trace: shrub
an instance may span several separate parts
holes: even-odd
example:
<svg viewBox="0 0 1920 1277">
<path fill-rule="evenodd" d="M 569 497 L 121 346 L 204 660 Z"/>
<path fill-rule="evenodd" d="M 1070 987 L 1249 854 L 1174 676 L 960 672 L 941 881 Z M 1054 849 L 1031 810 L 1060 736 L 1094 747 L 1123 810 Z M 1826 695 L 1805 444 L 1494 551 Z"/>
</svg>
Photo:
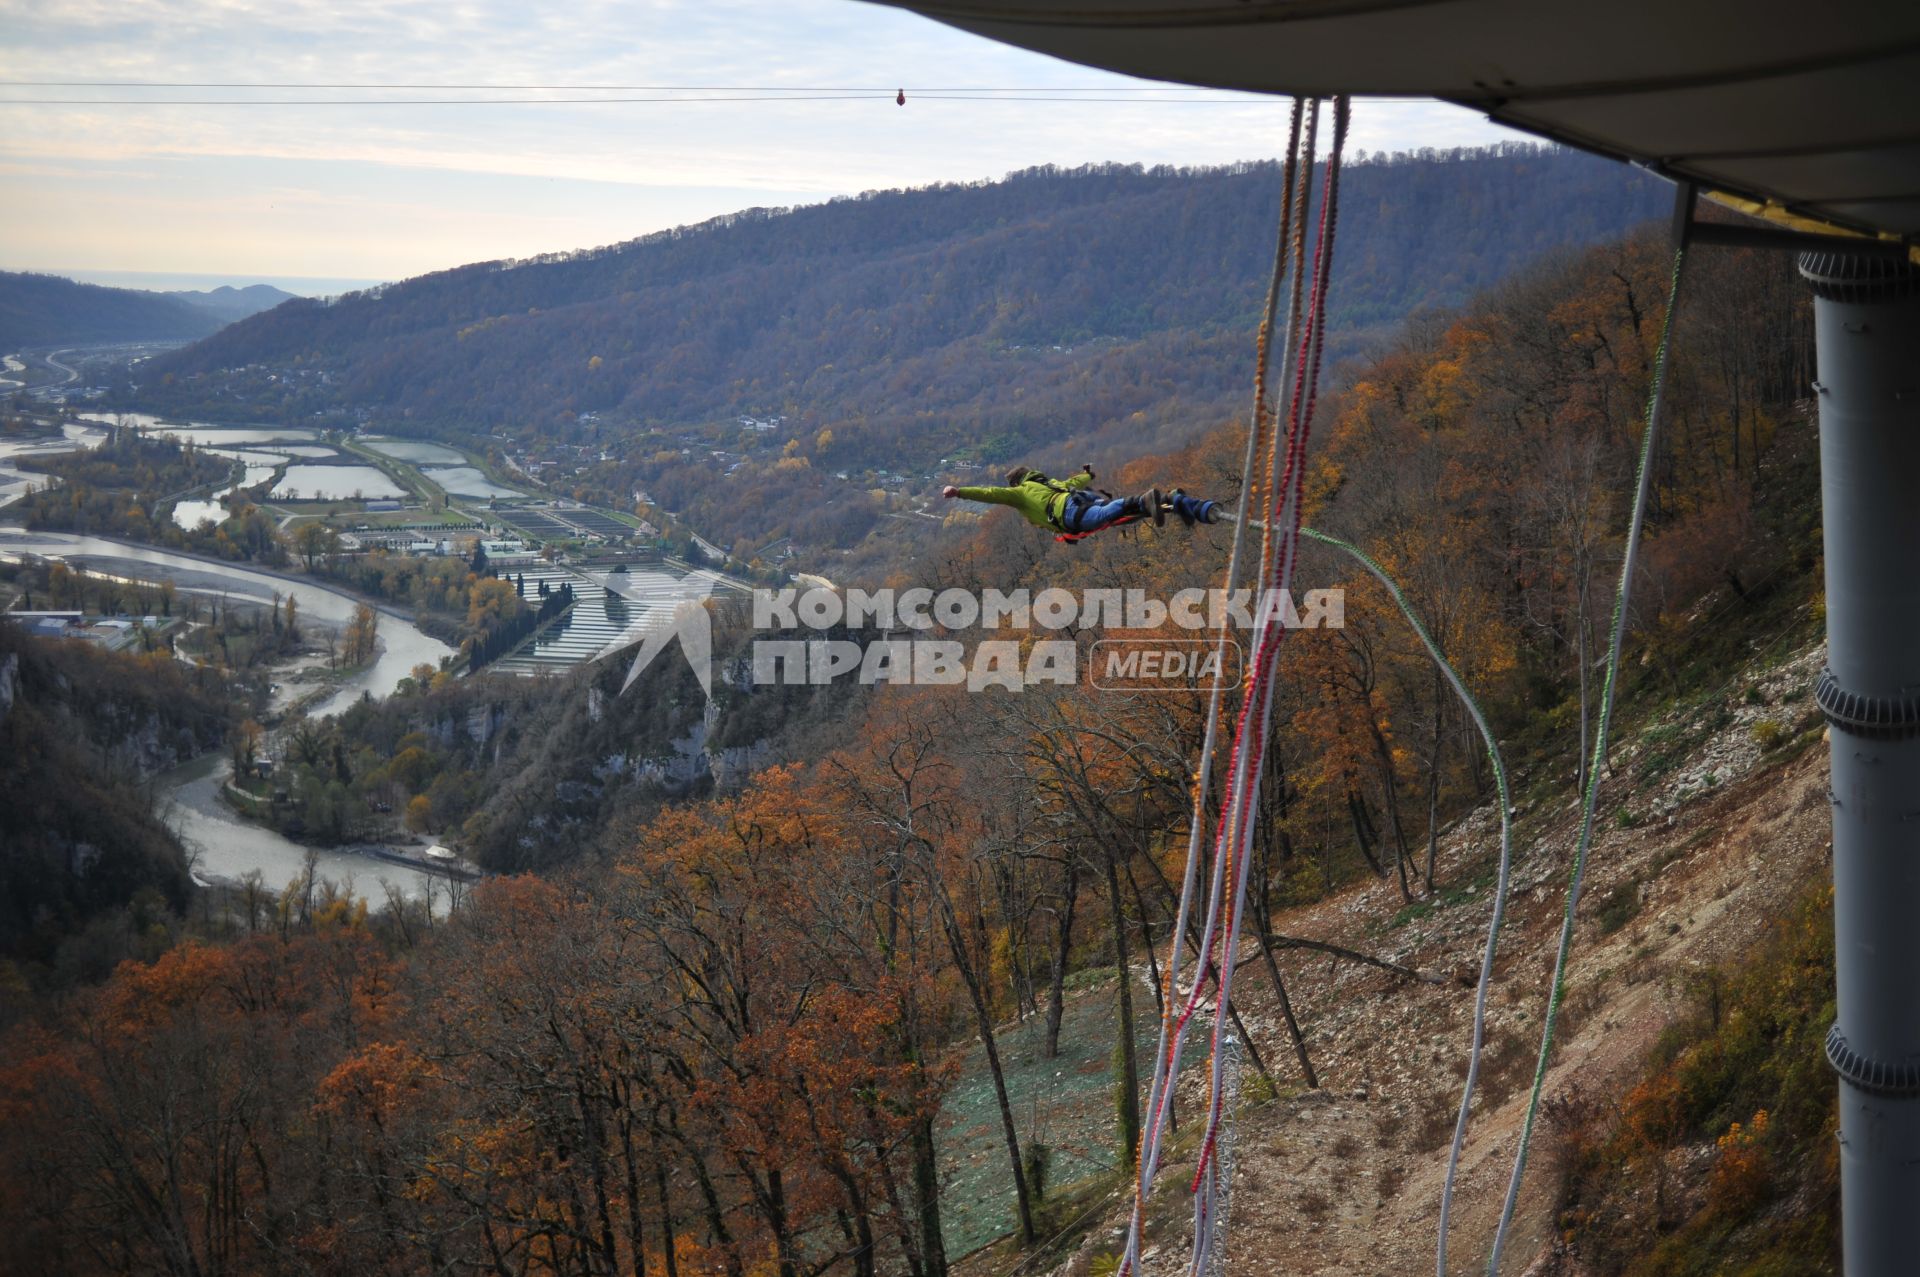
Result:
<svg viewBox="0 0 1920 1277">
<path fill-rule="evenodd" d="M 1029 1192 L 1036 1202 L 1044 1200 L 1047 1188 L 1052 1152 L 1050 1145 L 1038 1140 L 1032 1140 L 1027 1145 L 1023 1153 L 1024 1174 Z"/>
<path fill-rule="evenodd" d="M 1729 1273 L 1749 1277 L 1838 1272 L 1837 1092 L 1822 1053 L 1823 1034 L 1834 1017 L 1831 887 L 1817 876 L 1734 963 L 1686 981 L 1687 1008 L 1650 1051 L 1643 1076 L 1615 1109 L 1573 1106 L 1549 1119 L 1557 1129 L 1566 1124 L 1567 1188 L 1559 1217 L 1572 1245 L 1592 1270 L 1641 1277 Z M 1703 1162 L 1688 1154 L 1705 1149 L 1713 1154 Z"/>
<path fill-rule="evenodd" d="M 1707 1209 L 1710 1213 L 1730 1218 L 1741 1218 L 1766 1202 L 1771 1186 L 1765 1139 L 1768 1127 L 1768 1112 L 1761 1108 L 1753 1114 L 1750 1125 L 1744 1126 L 1736 1120 L 1716 1142 L 1718 1155 L 1708 1180 Z"/>
<path fill-rule="evenodd" d="M 1638 914 L 1641 908 L 1640 885 L 1637 879 L 1623 883 L 1605 896 L 1600 903 L 1595 915 L 1596 923 L 1602 935 L 1610 935 L 1620 930 Z"/>
</svg>

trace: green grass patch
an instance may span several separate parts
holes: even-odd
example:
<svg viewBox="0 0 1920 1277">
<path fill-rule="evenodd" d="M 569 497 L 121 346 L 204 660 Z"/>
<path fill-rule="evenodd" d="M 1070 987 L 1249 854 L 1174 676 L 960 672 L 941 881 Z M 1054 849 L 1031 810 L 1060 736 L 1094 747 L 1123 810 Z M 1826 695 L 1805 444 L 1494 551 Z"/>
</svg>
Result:
<svg viewBox="0 0 1920 1277">
<path fill-rule="evenodd" d="M 1439 906 L 1435 901 L 1429 900 L 1413 901 L 1404 906 L 1393 915 L 1389 923 L 1389 928 L 1396 929 L 1425 918 L 1433 914 Z"/>
<path fill-rule="evenodd" d="M 1022 1146 L 1035 1141 L 1048 1145 L 1050 1190 L 1044 1212 L 1049 1219 L 1065 1216 L 1067 1203 L 1078 1198 L 1089 1181 L 1112 1183 L 1116 1176 L 1112 1059 L 1117 1038 L 1118 1012 L 1111 968 L 1100 968 L 1107 986 L 1070 999 L 1064 1010 L 1058 1057 L 1044 1057 L 1044 1014 L 1001 1029 L 995 1037 Z M 1014 1187 L 997 1100 L 983 1050 L 976 1040 L 966 1048 L 960 1078 L 944 1100 L 936 1134 L 942 1189 L 942 1222 L 949 1255 L 959 1256 L 986 1246 L 1017 1227 Z M 1133 988 L 1137 1057 L 1143 1078 L 1150 1075 L 1159 1021 L 1152 992 L 1139 982 Z M 1204 1062 L 1207 1048 L 1190 1040 L 1184 1067 Z"/>
</svg>

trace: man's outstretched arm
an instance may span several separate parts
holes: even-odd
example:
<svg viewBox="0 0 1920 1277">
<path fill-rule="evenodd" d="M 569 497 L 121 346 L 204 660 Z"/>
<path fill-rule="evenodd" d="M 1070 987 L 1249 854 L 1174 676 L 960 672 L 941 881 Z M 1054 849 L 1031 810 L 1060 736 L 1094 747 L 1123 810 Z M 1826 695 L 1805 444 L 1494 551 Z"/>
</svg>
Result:
<svg viewBox="0 0 1920 1277">
<path fill-rule="evenodd" d="M 1015 487 L 985 486 L 950 486 L 943 488 L 943 496 L 952 499 L 956 498 L 991 504 L 1012 505 L 1020 504 L 1021 491 Z"/>
</svg>

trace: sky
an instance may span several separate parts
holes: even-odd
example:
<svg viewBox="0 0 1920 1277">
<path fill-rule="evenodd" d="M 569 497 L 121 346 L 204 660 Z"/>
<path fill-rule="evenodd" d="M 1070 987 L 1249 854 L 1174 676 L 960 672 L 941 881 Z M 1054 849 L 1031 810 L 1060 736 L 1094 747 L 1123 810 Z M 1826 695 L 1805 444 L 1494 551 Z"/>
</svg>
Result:
<svg viewBox="0 0 1920 1277">
<path fill-rule="evenodd" d="M 904 12 L 845 0 L 586 0 L 546 6 L 522 0 L 0 0 L 0 269 L 45 271 L 131 287 L 196 287 L 267 280 L 297 292 L 330 292 L 471 262 L 591 247 L 749 207 L 803 204 L 861 191 L 993 178 L 1033 165 L 1109 161 L 1205 165 L 1274 156 L 1287 123 L 1285 101 L 1151 85 L 1001 46 Z M 1370 151 L 1480 144 L 1514 136 L 1472 113 L 1432 102 L 1358 102 L 1350 146 Z M 1025 101 L 941 98 L 953 89 L 1052 99 Z M 578 86 L 662 86 L 613 91 Z"/>
</svg>

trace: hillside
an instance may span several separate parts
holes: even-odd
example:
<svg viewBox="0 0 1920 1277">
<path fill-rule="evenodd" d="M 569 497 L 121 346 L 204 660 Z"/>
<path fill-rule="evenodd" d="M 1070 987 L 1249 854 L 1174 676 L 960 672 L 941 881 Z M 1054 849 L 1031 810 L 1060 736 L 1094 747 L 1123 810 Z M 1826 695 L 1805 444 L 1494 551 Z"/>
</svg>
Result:
<svg viewBox="0 0 1920 1277">
<path fill-rule="evenodd" d="M 1837 1191 L 1831 1158 L 1834 1087 L 1818 1045 L 1832 1014 L 1827 850 L 1827 755 L 1805 690 L 1824 649 L 1774 646 L 1690 703 L 1637 721 L 1616 759 L 1622 783 L 1611 799 L 1641 817 L 1629 826 L 1610 821 L 1593 850 L 1545 1099 L 1503 1272 L 1536 1276 L 1835 1273 Z M 1471 1034 L 1473 983 L 1486 937 L 1497 816 L 1483 807 L 1444 837 L 1439 862 L 1452 890 L 1410 907 L 1379 879 L 1273 916 L 1276 933 L 1373 953 L 1426 977 L 1418 980 L 1314 954 L 1289 962 L 1287 990 L 1321 1085 L 1304 1089 L 1291 1057 L 1264 1046 L 1273 1086 L 1246 1068 L 1237 1123 L 1228 1270 L 1312 1274 L 1412 1273 L 1433 1269 L 1439 1203 Z M 1561 791 L 1545 790 L 1523 805 L 1516 831 L 1514 884 L 1491 989 L 1487 1047 L 1453 1208 L 1448 1271 L 1483 1272 L 1529 1092 L 1578 815 Z M 965 1277 L 1022 1272 L 1089 1277 L 1124 1244 L 1126 1198 L 1104 1181 L 1086 1219 L 1035 1257 L 997 1247 L 955 1267 Z M 1195 1137 L 1184 1124 L 1149 1216 L 1147 1273 L 1168 1273 L 1188 1254 Z M 1763 1171 L 1756 1183 L 1729 1182 L 1726 1130 L 1770 1110 L 1773 1136 L 1755 1144 Z M 1252 970 L 1236 999 L 1257 1041 L 1281 1043 L 1286 1029 L 1266 978 Z M 1671 771 L 1651 770 L 1678 721 L 1704 718 L 1719 726 L 1694 734 Z M 1192 1069 L 1179 1097 L 1183 1116 L 1205 1105 L 1204 1069 Z M 1746 1053 L 1735 1068 L 1712 1032 L 1731 1024 Z M 1073 1128 L 1077 1116 L 1059 1106 L 1049 1119 L 1056 1131 Z M 1649 1100 L 1685 1117 L 1647 1120 Z M 1143 963 L 1135 997 L 1152 997 Z"/>
<path fill-rule="evenodd" d="M 60 941 L 96 916 L 148 894 L 157 909 L 184 907 L 191 891 L 188 855 L 160 816 L 143 778 L 223 743 L 230 709 L 223 686 L 165 651 L 143 655 L 108 653 L 81 642 L 43 643 L 0 621 L 0 758 L 0 875 L 0 959 L 52 957 Z"/>
<path fill-rule="evenodd" d="M 605 439 L 639 427 L 711 423 L 749 414 L 785 414 L 801 426 L 832 425 L 835 462 L 889 464 L 945 455 L 962 444 L 995 460 L 1040 439 L 1119 426 L 1137 413 L 1174 422 L 1171 443 L 1238 404 L 1250 331 L 1270 260 L 1280 171 L 1271 163 L 1219 169 L 1039 168 L 991 182 L 883 192 L 792 210 L 752 210 L 610 247 L 526 261 L 481 263 L 334 300 L 290 303 L 149 364 L 135 399 L 146 407 L 218 419 L 293 419 L 331 410 L 405 419 L 412 432 L 514 430 L 554 438 Z M 1334 296 L 1339 353 L 1360 350 L 1418 308 L 1457 304 L 1546 252 L 1611 237 L 1664 207 L 1664 186 L 1629 170 L 1572 152 L 1519 146 L 1368 160 L 1347 172 Z"/>
<path fill-rule="evenodd" d="M 0 271 L 0 349 L 8 352 L 59 345 L 199 338 L 217 330 L 229 318 L 216 309 L 194 303 L 180 296 L 86 284 L 50 275 Z"/>
</svg>

